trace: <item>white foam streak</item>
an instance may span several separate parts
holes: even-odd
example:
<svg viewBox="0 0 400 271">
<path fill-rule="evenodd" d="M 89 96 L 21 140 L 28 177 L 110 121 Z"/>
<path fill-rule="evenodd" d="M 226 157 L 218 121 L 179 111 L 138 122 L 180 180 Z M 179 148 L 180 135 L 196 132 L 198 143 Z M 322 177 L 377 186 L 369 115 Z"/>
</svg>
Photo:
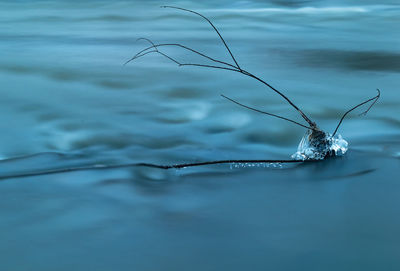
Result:
<svg viewBox="0 0 400 271">
<path fill-rule="evenodd" d="M 380 6 L 333 6 L 331 7 L 312 7 L 290 8 L 261 8 L 239 9 L 241 8 L 235 9 L 217 9 L 205 10 L 208 12 L 216 12 L 237 13 L 275 13 L 298 14 L 318 14 L 329 13 L 333 14 L 340 13 L 364 13 L 374 11 L 374 10 L 384 8 Z"/>
</svg>

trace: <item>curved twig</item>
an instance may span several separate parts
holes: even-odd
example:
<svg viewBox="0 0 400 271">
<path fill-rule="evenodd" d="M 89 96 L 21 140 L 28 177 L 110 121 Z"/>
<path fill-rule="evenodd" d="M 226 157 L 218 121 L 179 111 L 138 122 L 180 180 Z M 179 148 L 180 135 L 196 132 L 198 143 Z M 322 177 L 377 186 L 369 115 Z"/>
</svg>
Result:
<svg viewBox="0 0 400 271">
<path fill-rule="evenodd" d="M 229 68 L 221 66 L 209 65 L 205 64 L 193 63 L 182 63 L 164 53 L 157 50 L 152 50 L 154 51 L 148 51 L 136 56 L 135 59 L 137 59 L 148 54 L 153 53 L 158 53 L 169 59 L 174 62 L 179 66 L 193 66 L 202 67 L 219 69 L 232 71 L 239 72 L 240 72 L 238 69 L 234 68 Z"/>
<path fill-rule="evenodd" d="M 293 120 L 271 113 L 260 110 L 243 104 L 222 94 L 221 95 L 222 97 L 238 105 L 254 111 L 257 112 L 268 115 L 285 120 L 291 122 L 307 129 L 311 129 L 312 130 L 316 128 L 309 127 Z"/>
<path fill-rule="evenodd" d="M 240 66 L 239 65 L 236 60 L 227 44 L 222 36 L 218 30 L 214 25 L 208 18 L 203 15 L 199 13 L 188 9 L 172 6 L 160 6 L 163 8 L 171 8 L 181 10 L 195 14 L 203 18 L 204 19 L 211 25 L 218 35 L 229 53 L 231 57 L 235 63 L 238 69 L 241 70 Z"/>
<path fill-rule="evenodd" d="M 180 47 L 182 48 L 190 51 L 201 56 L 214 62 L 215 62 L 229 66 L 233 68 L 238 69 L 237 67 L 233 65 L 226 62 L 215 59 L 189 47 L 185 46 L 181 44 L 175 43 L 155 44 L 148 39 L 144 38 L 139 38 L 147 40 L 153 44 L 153 45 L 144 49 L 140 51 L 134 56 L 123 64 L 124 65 L 125 65 L 134 60 L 138 58 L 140 55 L 146 51 L 151 49 L 154 48 L 158 51 L 157 47 L 172 46 Z"/>
<path fill-rule="evenodd" d="M 345 117 L 352 111 L 365 104 L 373 100 L 375 101 L 369 106 L 367 110 L 360 114 L 366 114 L 376 102 L 380 97 L 380 93 L 381 94 L 379 89 L 377 89 L 378 94 L 372 98 L 369 99 L 355 106 L 349 110 L 344 113 L 339 122 L 335 130 L 332 135 L 333 136 L 335 135 Z"/>
<path fill-rule="evenodd" d="M 249 72 L 241 69 L 239 65 L 235 66 L 230 64 L 210 57 L 204 54 L 185 46 L 178 44 L 162 44 L 162 46 L 178 46 L 191 51 L 204 57 L 212 61 L 227 65 L 234 68 L 225 67 L 210 65 L 199 64 L 189 63 L 182 63 L 178 66 L 195 66 L 212 68 L 228 70 L 234 71 L 250 77 L 262 83 L 271 89 L 276 93 L 286 100 L 295 110 L 297 110 L 302 117 L 309 125 L 313 130 L 317 129 L 316 123 L 306 116 L 303 111 L 292 102 L 288 97 L 278 90 L 260 78 Z M 162 7 L 166 7 L 178 9 L 193 13 L 200 16 L 209 22 L 214 29 L 217 33 L 223 42 L 225 46 L 235 62 L 237 65 L 237 63 L 232 53 L 224 40 L 219 32 L 209 19 L 203 15 L 197 12 L 183 8 L 167 6 Z M 125 63 L 127 63 L 139 57 L 143 56 L 145 51 L 158 46 L 153 44 L 154 45 L 143 50 L 138 53 L 132 58 Z M 178 64 L 179 62 L 174 59 L 173 61 Z M 168 55 L 162 54 L 165 56 L 171 59 Z M 160 52 L 157 50 L 158 54 Z"/>
<path fill-rule="evenodd" d="M 127 63 L 134 60 L 151 53 L 158 53 L 169 59 L 174 62 L 180 66 L 193 66 L 220 69 L 238 72 L 242 74 L 253 78 L 263 83 L 275 91 L 282 96 L 285 97 L 283 94 L 261 79 L 248 72 L 244 70 L 239 70 L 235 68 L 229 68 L 221 66 L 210 65 L 195 63 L 182 63 L 164 53 L 163 53 L 158 50 L 145 51 L 155 47 L 151 46 L 141 51 L 128 61 Z M 316 128 L 316 124 L 307 118 L 300 109 L 296 106 L 288 99 L 287 99 L 291 105 L 293 105 L 307 121 L 311 126 L 306 126 L 295 121 L 276 115 L 270 113 L 264 112 L 263 113 L 283 119 L 299 125 L 305 128 L 315 130 Z M 218 62 L 224 64 L 230 64 L 212 59 L 213 61 Z M 253 110 L 255 109 L 245 106 L 243 106 Z M 228 100 L 234 101 L 233 100 L 228 98 Z M 170 44 L 164 44 L 167 45 L 172 45 Z M 208 56 L 204 56 L 208 58 Z M 238 104 L 240 103 L 234 102 Z M 228 97 L 223 96 L 226 98 Z"/>
<path fill-rule="evenodd" d="M 243 74 L 255 79 L 267 86 L 278 94 L 286 100 L 292 107 L 296 109 L 303 118 L 314 130 L 317 126 L 315 122 L 311 121 L 311 119 L 306 116 L 303 111 L 294 104 L 288 97 L 278 90 L 263 80 L 256 76 L 244 70 L 239 71 Z"/>
<path fill-rule="evenodd" d="M 368 113 L 371 108 L 373 107 L 380 97 L 380 90 L 378 89 L 377 88 L 378 94 L 376 97 L 376 98 L 365 111 L 359 114 L 360 117 L 361 115 L 364 116 Z"/>
<path fill-rule="evenodd" d="M 148 43 L 152 44 L 153 47 L 157 47 L 156 46 L 153 41 L 150 40 L 150 39 L 143 37 L 141 37 L 136 40 L 137 41 L 144 40 L 150 42 Z"/>
<path fill-rule="evenodd" d="M 139 55 L 135 55 L 134 59 L 136 59 L 151 53 L 158 53 L 169 59 L 174 62 L 180 66 L 192 66 L 203 67 L 219 69 L 234 71 L 247 75 L 247 72 L 240 70 L 219 66 L 209 65 L 194 63 L 180 63 L 180 62 L 164 53 L 163 53 L 158 50 L 145 51 L 144 53 L 142 49 Z M 224 95 L 220 95 L 223 97 L 239 105 L 248 109 L 268 115 L 288 121 L 298 125 L 307 129 L 315 130 L 317 128 L 307 126 L 293 120 L 271 113 L 270 113 L 253 108 L 242 104 Z M 148 48 L 152 48 L 154 47 L 150 47 Z"/>
</svg>

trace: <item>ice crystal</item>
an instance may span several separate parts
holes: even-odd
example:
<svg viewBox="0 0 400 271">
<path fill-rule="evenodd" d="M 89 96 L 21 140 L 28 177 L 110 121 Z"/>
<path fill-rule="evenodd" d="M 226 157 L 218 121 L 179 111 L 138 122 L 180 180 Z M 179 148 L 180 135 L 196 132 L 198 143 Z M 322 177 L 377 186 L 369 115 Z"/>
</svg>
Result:
<svg viewBox="0 0 400 271">
<path fill-rule="evenodd" d="M 340 156 L 346 153 L 348 146 L 348 142 L 342 138 L 341 134 L 332 135 L 319 130 L 308 130 L 300 142 L 298 147 L 297 152 L 292 155 L 292 158 L 296 160 L 321 160 L 327 157 L 332 156 Z"/>
</svg>

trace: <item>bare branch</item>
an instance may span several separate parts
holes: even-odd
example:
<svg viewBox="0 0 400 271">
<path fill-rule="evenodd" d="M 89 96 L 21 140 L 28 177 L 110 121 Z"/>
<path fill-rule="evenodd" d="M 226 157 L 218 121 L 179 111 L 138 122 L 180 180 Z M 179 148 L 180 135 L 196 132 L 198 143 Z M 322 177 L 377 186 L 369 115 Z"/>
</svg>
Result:
<svg viewBox="0 0 400 271">
<path fill-rule="evenodd" d="M 375 104 L 378 100 L 380 96 L 380 90 L 378 89 L 377 88 L 378 94 L 376 97 L 376 98 L 367 109 L 368 110 L 366 110 L 363 112 L 358 115 L 360 116 L 365 116 L 369 111 Z"/>
<path fill-rule="evenodd" d="M 233 68 L 237 69 L 237 67 L 233 65 L 226 62 L 215 59 L 189 47 L 185 46 L 181 44 L 176 43 L 156 44 L 152 43 L 153 45 L 144 49 L 139 52 L 134 56 L 126 62 L 123 64 L 125 65 L 137 58 L 138 56 L 144 52 L 153 48 L 157 48 L 156 49 L 159 47 L 170 46 L 180 47 L 187 50 L 199 55 L 214 62 L 215 62 L 229 66 Z M 151 41 L 145 38 L 139 38 L 141 39 L 145 39 L 151 42 Z"/>
<path fill-rule="evenodd" d="M 168 170 L 169 169 L 182 169 L 190 167 L 203 166 L 207 165 L 220 164 L 239 164 L 254 163 L 277 164 L 290 163 L 292 164 L 312 162 L 318 162 L 315 160 L 261 160 L 220 160 L 203 162 L 191 163 L 176 164 L 168 165 L 163 165 L 148 163 L 133 163 L 127 164 L 105 165 L 100 166 L 92 165 L 79 167 L 63 168 L 52 169 L 40 171 L 35 171 L 23 173 L 19 173 L 7 175 L 0 175 L 0 181 L 4 181 L 9 179 L 22 178 L 37 176 L 41 176 L 74 172 L 94 170 L 106 170 L 123 168 L 140 167 L 148 167 Z"/>
<path fill-rule="evenodd" d="M 157 50 L 151 50 L 153 51 L 148 51 L 136 56 L 135 55 L 135 59 L 139 58 L 151 53 L 156 53 L 160 54 L 174 62 L 179 66 L 191 66 L 202 67 L 218 69 L 233 71 L 240 72 L 238 69 L 229 68 L 220 66 L 210 65 L 194 63 L 182 63 L 164 53 Z"/>
<path fill-rule="evenodd" d="M 212 61 L 231 67 L 231 68 L 220 66 L 202 64 L 192 63 L 181 63 L 164 54 L 163 55 L 176 63 L 180 66 L 193 66 L 213 68 L 217 69 L 228 70 L 238 72 L 257 80 L 265 85 L 271 89 L 276 93 L 286 100 L 295 110 L 297 110 L 302 117 L 310 126 L 302 126 L 308 129 L 312 128 L 313 130 L 317 127 L 316 123 L 306 116 L 303 111 L 299 108 L 284 94 L 263 80 L 251 73 L 240 68 L 235 59 L 224 40 L 219 32 L 209 19 L 199 13 L 186 9 L 177 7 L 167 6 L 162 7 L 173 8 L 178 9 L 193 13 L 200 16 L 206 20 L 207 20 L 217 33 L 223 42 L 229 53 L 236 64 L 236 66 L 230 64 L 226 62 L 215 59 L 186 46 L 181 45 L 176 43 L 172 44 L 155 44 L 149 40 L 152 44 L 152 46 L 146 48 L 139 52 L 132 58 L 125 63 L 126 64 L 135 59 L 142 56 L 146 55 L 148 53 L 143 53 L 154 48 L 155 48 L 157 52 L 161 54 L 157 48 L 163 46 L 177 46 L 193 52 Z"/>
<path fill-rule="evenodd" d="M 313 130 L 316 128 L 309 127 L 302 124 L 293 120 L 271 113 L 260 110 L 246 105 L 240 103 L 222 94 L 221 95 L 222 97 L 238 105 L 243 107 L 254 111 L 257 112 L 271 116 L 288 121 L 298 125 L 305 128 Z"/>
<path fill-rule="evenodd" d="M 199 13 L 188 9 L 172 6 L 160 6 L 163 8 L 171 8 L 186 11 L 197 15 L 203 18 L 204 19 L 211 25 L 218 35 L 229 53 L 231 57 L 235 63 L 237 68 L 240 70 L 242 69 L 240 67 L 236 60 L 227 44 L 224 39 L 220 33 L 214 25 L 208 18 L 203 15 Z"/>
<path fill-rule="evenodd" d="M 378 94 L 372 98 L 369 99 L 355 106 L 349 110 L 344 113 L 339 122 L 335 130 L 332 135 L 333 136 L 335 135 L 345 117 L 351 112 L 361 106 L 371 101 L 373 101 L 373 103 L 369 106 L 367 110 L 362 113 L 362 114 L 366 114 L 370 109 L 376 102 L 380 97 L 380 91 L 381 90 L 377 89 Z"/>
</svg>

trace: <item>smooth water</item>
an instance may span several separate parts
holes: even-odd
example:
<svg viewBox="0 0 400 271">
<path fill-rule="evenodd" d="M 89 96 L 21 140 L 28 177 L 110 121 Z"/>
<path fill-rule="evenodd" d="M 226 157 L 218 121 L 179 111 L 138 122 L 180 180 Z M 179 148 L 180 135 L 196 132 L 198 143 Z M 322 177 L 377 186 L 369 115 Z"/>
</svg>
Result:
<svg viewBox="0 0 400 271">
<path fill-rule="evenodd" d="M 278 1 L 215 1 L 165 3 L 157 1 L 1 1 L 0 6 L 0 129 L 0 217 L 0 270 L 400 270 L 400 183 L 398 179 L 400 160 L 400 97 L 398 93 L 400 64 L 400 6 L 394 1 Z M 280 97 L 258 82 L 239 73 L 195 67 L 180 67 L 158 55 L 148 55 L 123 67 L 125 61 L 149 44 L 143 41 L 135 42 L 138 37 L 150 38 L 159 43 L 181 43 L 224 61 L 232 62 L 218 37 L 201 18 L 175 10 L 158 8 L 163 4 L 172 4 L 197 10 L 210 18 L 221 31 L 240 65 L 285 93 L 325 131 L 332 133 L 343 113 L 351 107 L 376 94 L 376 88 L 382 89 L 382 97 L 366 116 L 357 116 L 362 110 L 350 114 L 338 131 L 350 145 L 344 156 L 319 162 L 294 165 L 258 164 L 209 166 L 176 170 L 163 170 L 139 167 L 88 170 L 15 178 L 3 177 L 75 167 L 113 165 L 141 162 L 165 164 L 230 159 L 290 159 L 305 132 L 303 127 L 244 109 L 219 96 L 224 94 L 245 104 L 303 122 L 300 116 Z M 200 58 L 177 48 L 165 48 L 165 52 L 184 62 L 199 62 Z"/>
</svg>

